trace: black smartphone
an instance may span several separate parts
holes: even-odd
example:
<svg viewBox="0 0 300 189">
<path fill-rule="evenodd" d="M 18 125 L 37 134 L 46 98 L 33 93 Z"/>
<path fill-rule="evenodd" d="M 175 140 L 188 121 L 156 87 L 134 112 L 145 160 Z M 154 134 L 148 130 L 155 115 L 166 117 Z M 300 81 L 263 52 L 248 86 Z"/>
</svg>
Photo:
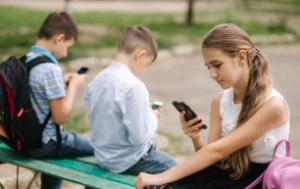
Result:
<svg viewBox="0 0 300 189">
<path fill-rule="evenodd" d="M 158 110 L 163 106 L 163 102 L 158 101 L 154 101 L 151 106 L 151 107 L 153 110 L 157 109 Z"/>
<path fill-rule="evenodd" d="M 79 74 L 84 74 L 88 72 L 89 70 L 89 68 L 87 67 L 82 67 L 76 72 Z M 69 84 L 69 81 L 67 81 L 66 84 L 67 88 Z"/>
<path fill-rule="evenodd" d="M 184 117 L 186 121 L 188 121 L 193 119 L 197 117 L 196 113 L 187 105 L 183 102 L 179 101 L 173 101 L 172 103 L 176 109 L 180 112 L 185 111 L 185 113 Z M 205 129 L 208 127 L 205 125 L 201 128 Z M 195 123 L 196 124 L 199 122 Z"/>
<path fill-rule="evenodd" d="M 89 68 L 87 67 L 82 67 L 76 72 L 79 74 L 84 74 L 88 72 L 89 70 Z"/>
</svg>

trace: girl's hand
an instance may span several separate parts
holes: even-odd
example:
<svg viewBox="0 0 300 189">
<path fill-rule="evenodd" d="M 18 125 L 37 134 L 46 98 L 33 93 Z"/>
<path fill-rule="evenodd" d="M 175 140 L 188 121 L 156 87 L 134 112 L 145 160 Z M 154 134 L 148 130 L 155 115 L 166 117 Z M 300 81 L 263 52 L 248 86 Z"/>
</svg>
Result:
<svg viewBox="0 0 300 189">
<path fill-rule="evenodd" d="M 157 175 L 153 175 L 145 173 L 140 173 L 136 180 L 135 181 L 136 189 L 143 189 L 147 186 L 152 185 L 161 185 L 164 183 L 159 183 L 159 176 Z"/>
<path fill-rule="evenodd" d="M 181 123 L 182 128 L 185 134 L 193 140 L 201 138 L 200 137 L 200 131 L 204 124 L 200 118 L 198 117 L 187 122 L 184 117 L 185 113 L 185 111 L 184 111 L 180 113 L 180 117 Z"/>
</svg>

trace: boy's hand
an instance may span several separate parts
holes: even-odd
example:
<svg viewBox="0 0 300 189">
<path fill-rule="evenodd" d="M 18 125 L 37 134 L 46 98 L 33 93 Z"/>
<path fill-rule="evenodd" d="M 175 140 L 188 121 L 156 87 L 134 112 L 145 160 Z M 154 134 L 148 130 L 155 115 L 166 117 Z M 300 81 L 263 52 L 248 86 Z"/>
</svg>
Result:
<svg viewBox="0 0 300 189">
<path fill-rule="evenodd" d="M 75 73 L 67 73 L 69 74 L 64 74 L 64 82 L 65 84 L 69 83 L 69 82 L 71 78 Z"/>
<path fill-rule="evenodd" d="M 78 91 L 80 89 L 84 86 L 86 79 L 86 75 L 84 74 L 79 74 L 75 73 L 70 76 L 69 77 L 69 86 L 75 87 Z"/>
<path fill-rule="evenodd" d="M 160 110 L 156 109 L 154 110 L 152 110 L 155 115 L 159 118 L 160 116 Z"/>
</svg>

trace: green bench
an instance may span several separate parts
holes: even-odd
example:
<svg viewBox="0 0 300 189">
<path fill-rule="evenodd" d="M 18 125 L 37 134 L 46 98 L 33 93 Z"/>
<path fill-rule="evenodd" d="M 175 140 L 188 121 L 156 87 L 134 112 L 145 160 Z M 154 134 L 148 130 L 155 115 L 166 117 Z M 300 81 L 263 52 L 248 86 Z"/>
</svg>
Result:
<svg viewBox="0 0 300 189">
<path fill-rule="evenodd" d="M 62 159 L 31 159 L 18 154 L 14 152 L 7 146 L 0 141 L 0 162 L 4 162 L 16 165 L 34 170 L 39 172 L 44 173 L 51 175 L 76 183 L 92 188 L 107 189 L 131 189 L 135 188 L 134 184 L 135 176 L 116 174 L 105 171 L 98 166 L 94 157 L 89 157 Z"/>
</svg>

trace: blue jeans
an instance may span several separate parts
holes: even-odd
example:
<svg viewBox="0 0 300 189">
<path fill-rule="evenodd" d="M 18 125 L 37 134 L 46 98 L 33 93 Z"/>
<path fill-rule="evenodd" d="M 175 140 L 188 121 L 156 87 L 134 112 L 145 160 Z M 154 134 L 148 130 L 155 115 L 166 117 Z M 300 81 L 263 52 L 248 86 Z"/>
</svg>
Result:
<svg viewBox="0 0 300 189">
<path fill-rule="evenodd" d="M 164 172 L 166 170 L 176 165 L 176 163 L 174 159 L 169 155 L 157 149 L 155 145 L 153 144 L 145 155 L 134 165 L 124 172 L 124 174 L 137 175 L 142 172 L 152 173 L 152 174 Z"/>
<path fill-rule="evenodd" d="M 93 155 L 94 151 L 90 143 L 90 141 L 82 137 L 75 133 L 64 131 L 62 131 L 61 134 L 62 138 L 61 139 L 61 146 L 58 150 L 56 147 L 56 142 L 52 140 L 50 140 L 47 144 L 43 144 L 41 148 L 28 151 L 26 154 L 27 155 L 34 158 L 59 158 L 76 157 Z M 59 189 L 61 188 L 62 180 L 59 178 L 51 176 L 44 174 L 42 174 L 41 179 L 41 189 Z"/>
</svg>

